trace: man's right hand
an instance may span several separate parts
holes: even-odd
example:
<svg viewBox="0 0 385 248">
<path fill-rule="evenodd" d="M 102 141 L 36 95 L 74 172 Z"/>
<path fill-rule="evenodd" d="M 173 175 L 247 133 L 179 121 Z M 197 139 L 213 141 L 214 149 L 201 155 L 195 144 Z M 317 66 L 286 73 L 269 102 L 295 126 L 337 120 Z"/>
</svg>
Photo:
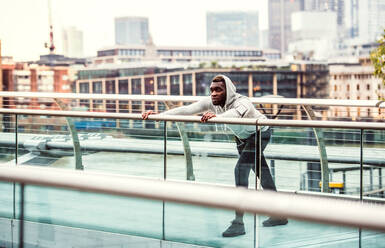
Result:
<svg viewBox="0 0 385 248">
<path fill-rule="evenodd" d="M 152 114 L 157 114 L 157 113 L 151 110 L 148 111 L 143 113 L 142 114 L 142 119 L 144 120 L 148 119 L 148 116 Z"/>
</svg>

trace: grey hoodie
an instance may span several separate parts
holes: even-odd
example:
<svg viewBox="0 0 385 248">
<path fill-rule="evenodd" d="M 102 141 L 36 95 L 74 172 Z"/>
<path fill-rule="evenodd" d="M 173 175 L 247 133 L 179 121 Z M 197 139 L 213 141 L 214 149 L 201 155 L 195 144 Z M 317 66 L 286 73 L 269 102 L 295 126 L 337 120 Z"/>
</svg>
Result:
<svg viewBox="0 0 385 248">
<path fill-rule="evenodd" d="M 230 79 L 227 76 L 221 75 L 225 80 L 226 88 L 226 100 L 225 104 L 223 108 L 219 105 L 213 105 L 210 95 L 201 100 L 190 105 L 179 107 L 164 112 L 161 114 L 168 115 L 190 115 L 202 113 L 208 111 L 214 112 L 217 117 L 232 118 L 249 118 L 266 119 L 266 116 L 257 111 L 249 99 L 249 98 L 236 93 L 236 89 L 234 85 Z M 255 132 L 256 129 L 255 126 L 245 125 L 227 125 L 234 135 L 241 139 L 245 139 Z M 268 127 L 263 127 L 261 131 L 265 131 Z"/>
</svg>

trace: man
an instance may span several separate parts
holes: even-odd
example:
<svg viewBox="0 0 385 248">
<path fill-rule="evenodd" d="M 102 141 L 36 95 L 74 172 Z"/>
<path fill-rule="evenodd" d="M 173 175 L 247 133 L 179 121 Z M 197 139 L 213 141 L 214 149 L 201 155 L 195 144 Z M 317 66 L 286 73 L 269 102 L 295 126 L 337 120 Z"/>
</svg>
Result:
<svg viewBox="0 0 385 248">
<path fill-rule="evenodd" d="M 162 113 L 166 115 L 191 115 L 200 113 L 204 113 L 201 118 L 201 122 L 205 122 L 214 117 L 243 118 L 249 118 L 266 119 L 266 117 L 255 109 L 249 98 L 236 93 L 236 88 L 230 79 L 222 74 L 214 77 L 210 86 L 210 96 L 190 105 L 175 108 Z M 228 125 L 235 136 L 238 151 L 240 156 L 234 170 L 236 186 L 248 187 L 248 181 L 250 169 L 254 170 L 255 154 L 256 149 L 255 144 L 256 135 L 254 126 L 238 125 Z M 235 218 L 226 231 L 221 234 L 225 237 L 233 237 L 245 234 L 245 230 L 243 220 L 243 212 L 235 212 Z M 261 154 L 261 169 L 262 179 L 261 184 L 264 189 L 276 191 L 276 188 L 263 153 Z M 269 127 L 266 126 L 261 129 L 262 136 L 261 148 L 262 152 L 266 147 L 270 139 L 271 131 Z M 269 218 L 263 222 L 263 226 L 269 226 L 284 225 L 288 223 L 287 219 Z M 150 114 L 154 114 L 153 110 L 142 114 L 142 119 L 147 119 Z"/>
</svg>

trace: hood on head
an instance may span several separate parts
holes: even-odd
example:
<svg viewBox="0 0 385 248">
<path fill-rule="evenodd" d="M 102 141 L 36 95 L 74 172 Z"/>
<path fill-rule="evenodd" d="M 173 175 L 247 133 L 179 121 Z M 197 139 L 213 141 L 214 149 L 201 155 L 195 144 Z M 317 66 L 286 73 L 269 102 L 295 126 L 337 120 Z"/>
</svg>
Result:
<svg viewBox="0 0 385 248">
<path fill-rule="evenodd" d="M 236 88 L 231 79 L 224 75 L 219 75 L 217 76 L 221 76 L 225 79 L 226 91 L 226 97 L 225 108 L 226 108 L 234 102 L 240 95 L 236 93 Z"/>
</svg>

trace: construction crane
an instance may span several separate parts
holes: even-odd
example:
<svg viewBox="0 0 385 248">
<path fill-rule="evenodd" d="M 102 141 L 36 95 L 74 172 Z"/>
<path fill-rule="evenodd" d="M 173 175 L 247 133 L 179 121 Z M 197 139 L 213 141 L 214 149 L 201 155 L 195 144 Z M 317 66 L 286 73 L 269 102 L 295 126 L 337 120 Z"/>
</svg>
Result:
<svg viewBox="0 0 385 248">
<path fill-rule="evenodd" d="M 53 36 L 53 32 L 52 15 L 51 0 L 48 0 L 48 6 L 49 24 L 49 31 L 50 29 L 49 38 L 50 36 L 49 45 L 46 41 L 45 46 L 47 48 L 49 48 L 50 54 L 54 54 L 55 48 Z"/>
</svg>

